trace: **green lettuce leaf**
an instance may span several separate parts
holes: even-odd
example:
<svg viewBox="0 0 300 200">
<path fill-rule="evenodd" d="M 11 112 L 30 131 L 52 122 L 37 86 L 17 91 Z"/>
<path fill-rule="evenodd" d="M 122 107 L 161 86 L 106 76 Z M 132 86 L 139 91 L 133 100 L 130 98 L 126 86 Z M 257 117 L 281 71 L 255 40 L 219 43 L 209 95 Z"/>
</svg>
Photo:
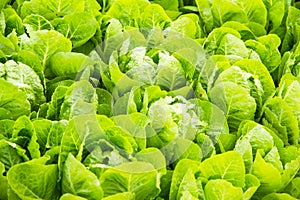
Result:
<svg viewBox="0 0 300 200">
<path fill-rule="evenodd" d="M 36 53 L 39 57 L 41 62 L 44 69 L 48 63 L 49 58 L 54 54 L 58 52 L 70 52 L 72 48 L 72 44 L 70 40 L 66 38 L 60 33 L 56 31 L 52 30 L 42 30 L 38 31 L 35 31 L 30 33 L 30 38 L 26 38 L 22 39 L 23 48 L 21 49 L 32 51 L 30 52 Z M 48 74 L 50 73 L 51 76 L 51 74 L 49 71 Z"/>
<path fill-rule="evenodd" d="M 104 193 L 105 197 L 119 193 L 126 192 L 130 192 L 134 193 L 137 199 L 144 199 L 155 198 L 160 191 L 159 186 L 159 180 L 158 182 L 159 174 L 150 163 L 143 162 L 139 162 L 135 161 L 137 162 L 132 162 L 123 164 L 113 168 L 106 170 L 102 175 L 100 179 Z"/>
<path fill-rule="evenodd" d="M 153 28 L 165 28 L 170 22 L 171 21 L 165 11 L 160 5 L 156 4 L 149 4 L 141 14 L 140 18 L 141 18 L 139 25 L 142 29 Z"/>
<path fill-rule="evenodd" d="M 25 92 L 19 91 L 17 87 L 10 83 L 0 78 L 0 119 L 16 119 L 20 116 L 25 115 L 29 115 L 31 108 L 29 101 L 27 101 L 27 97 Z"/>
<path fill-rule="evenodd" d="M 58 183 L 57 185 L 58 171 L 57 165 L 47 165 L 31 162 L 27 162 L 29 163 L 24 163 L 16 165 L 10 169 L 7 175 L 8 182 L 11 189 L 19 198 L 24 199 L 52 199 L 58 197 L 57 189 Z"/>
<path fill-rule="evenodd" d="M 28 101 L 30 102 L 33 108 L 42 104 L 46 101 L 44 93 L 44 89 L 43 87 L 40 79 L 33 69 L 26 65 L 22 63 L 17 63 L 14 61 L 9 61 L 2 65 L 0 63 L 0 77 L 16 86 L 22 91 L 26 93 Z"/>
<path fill-rule="evenodd" d="M 74 0 L 76 1 L 71 0 L 67 0 L 62 2 L 59 0 L 49 0 L 51 1 L 43 0 L 34 0 L 30 1 L 25 1 L 22 6 L 21 8 L 21 12 L 20 16 L 24 19 L 27 15 L 34 14 L 38 14 L 43 16 L 47 19 L 49 20 L 53 19 L 58 16 L 60 17 L 66 15 L 66 14 L 82 12 L 84 11 L 84 5 L 85 1 L 83 0 Z"/>
<path fill-rule="evenodd" d="M 234 151 L 228 151 L 228 152 L 218 155 L 212 156 L 212 157 L 205 160 L 200 164 L 200 168 L 201 174 L 204 177 L 208 179 L 223 179 L 229 182 L 234 186 L 239 187 L 244 187 L 245 181 L 245 169 L 243 160 L 240 154 Z"/>
<path fill-rule="evenodd" d="M 200 162 L 187 159 L 181 159 L 176 166 L 172 176 L 171 189 L 170 187 L 169 199 L 174 200 L 176 199 L 180 199 L 183 195 L 184 191 L 188 191 L 193 195 L 191 196 L 197 197 L 197 187 L 195 175 L 200 169 Z"/>
<path fill-rule="evenodd" d="M 149 2 L 145 0 L 117 0 L 112 4 L 110 8 L 107 12 L 106 14 L 110 16 L 119 20 L 123 26 L 129 26 L 138 27 L 139 23 L 139 20 L 141 15 L 147 7 L 149 4 Z"/>
<path fill-rule="evenodd" d="M 298 127 L 298 123 L 297 119 L 293 113 L 291 107 L 289 107 L 287 103 L 283 100 L 278 97 L 276 97 L 266 102 L 263 115 L 262 117 L 262 121 L 264 125 L 270 128 L 281 138 L 285 145 L 292 144 L 298 144 L 299 131 Z"/>
<path fill-rule="evenodd" d="M 237 84 L 230 82 L 221 82 L 212 88 L 209 94 L 211 102 L 218 106 L 225 114 L 227 118 L 229 128 L 231 132 L 235 132 L 238 128 L 240 123 L 244 120 L 250 119 L 249 120 L 254 119 L 256 108 L 256 103 L 254 98 L 250 95 L 250 91 Z"/>
<path fill-rule="evenodd" d="M 16 121 L 13 128 L 12 137 L 10 141 L 15 143 L 27 150 L 31 158 L 31 159 L 36 158 L 40 158 L 41 154 L 39 150 L 39 144 L 37 141 L 37 135 L 34 128 L 32 123 L 28 117 L 26 116 L 20 116 Z"/>
<path fill-rule="evenodd" d="M 79 72 L 88 67 L 92 69 L 92 66 L 94 63 L 89 57 L 85 55 L 80 53 L 68 52 L 61 52 L 54 54 L 49 60 L 49 66 L 50 70 L 54 73 L 54 75 L 58 77 L 61 76 L 68 76 L 72 78 L 75 78 L 79 76 Z"/>
<path fill-rule="evenodd" d="M 65 15 L 61 23 L 57 26 L 56 30 L 61 33 L 67 38 L 71 40 L 73 48 L 75 48 L 79 47 L 84 44 L 95 35 L 97 28 L 98 25 L 95 18 L 94 17 L 91 13 L 74 13 L 66 15 Z"/>
<path fill-rule="evenodd" d="M 261 198 L 267 194 L 278 191 L 281 187 L 282 184 L 281 175 L 280 171 L 274 166 L 270 163 L 266 162 L 262 157 L 262 155 L 258 152 L 255 159 L 251 170 L 251 174 L 255 175 L 259 180 L 261 184 L 257 191 L 254 195 L 255 199 Z"/>
<path fill-rule="evenodd" d="M 95 115 L 80 115 L 82 116 L 77 116 L 70 120 L 68 125 L 65 130 L 62 137 L 60 151 L 58 160 L 59 168 L 62 169 L 67 158 L 70 152 L 80 161 L 81 161 L 84 155 L 86 149 L 91 152 L 94 148 L 95 142 L 101 139 L 107 139 L 102 128 L 99 121 L 102 118 Z"/>
<path fill-rule="evenodd" d="M 237 199 L 242 199 L 243 195 L 243 192 L 241 188 L 233 186 L 231 183 L 225 180 L 219 179 L 215 179 L 217 180 L 209 180 L 204 189 L 205 194 L 205 198 L 208 200 L 219 200 L 232 199 L 230 198 Z"/>
<path fill-rule="evenodd" d="M 17 164 L 21 163 L 27 160 L 28 159 L 25 154 L 25 150 L 15 144 L 4 140 L 0 140 L 0 149 L 2 153 L 1 153 L 0 157 L 0 161 L 2 165 L 6 168 L 3 170 L 7 171 L 13 166 Z"/>
<path fill-rule="evenodd" d="M 85 198 L 94 200 L 101 199 L 103 195 L 103 192 L 100 186 L 100 183 L 98 179 L 95 174 L 94 174 L 87 169 L 86 169 L 84 165 L 79 162 L 81 161 L 76 160 L 72 154 L 70 153 L 66 159 L 62 173 L 62 192 L 64 193 L 68 193 L 80 196 Z"/>
<path fill-rule="evenodd" d="M 61 104 L 60 115 L 60 119 L 67 119 L 67 120 L 75 116 L 89 114 L 96 114 L 97 104 L 97 97 L 95 89 L 94 89 L 90 83 L 84 80 L 76 82 L 72 85 L 65 91 L 63 104 Z"/>
<path fill-rule="evenodd" d="M 34 31 L 45 30 L 51 30 L 55 28 L 52 26 L 51 22 L 44 17 L 38 14 L 33 14 L 26 16 L 26 18 L 22 20 L 24 24 L 27 29 L 30 29 Z"/>
</svg>

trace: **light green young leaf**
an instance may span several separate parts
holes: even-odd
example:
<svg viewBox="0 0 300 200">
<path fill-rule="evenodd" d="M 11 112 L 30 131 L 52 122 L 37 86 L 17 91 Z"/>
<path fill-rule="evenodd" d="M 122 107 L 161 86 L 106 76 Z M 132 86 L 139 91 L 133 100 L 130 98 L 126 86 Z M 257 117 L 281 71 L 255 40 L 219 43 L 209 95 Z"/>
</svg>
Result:
<svg viewBox="0 0 300 200">
<path fill-rule="evenodd" d="M 139 22 L 141 14 L 142 13 L 143 13 L 146 8 L 150 3 L 148 1 L 144 0 L 117 0 L 112 4 L 110 8 L 107 12 L 106 14 L 110 16 L 119 20 L 123 26 L 127 26 L 138 27 Z"/>
<path fill-rule="evenodd" d="M 283 147 L 283 142 L 278 138 L 276 134 L 266 127 L 251 121 L 244 121 L 240 126 L 238 133 L 238 135 L 242 134 L 242 135 L 236 144 L 235 149 L 237 151 L 242 155 L 245 163 L 247 174 L 253 167 L 253 161 L 258 151 L 264 156 L 265 161 L 273 165 L 279 172 L 283 172 L 282 160 L 280 157 L 282 155 Z M 280 156 L 279 156 L 278 151 L 280 152 Z"/>
<path fill-rule="evenodd" d="M 275 167 L 281 172 L 283 172 L 283 166 L 281 162 L 279 153 L 277 148 L 275 147 L 274 147 L 265 155 L 264 160 L 269 163 L 270 163 Z"/>
<path fill-rule="evenodd" d="M 30 66 L 39 77 L 43 86 L 45 86 L 45 79 L 44 70 L 39 58 L 39 56 L 35 53 L 31 51 L 23 50 L 19 50 L 17 54 L 12 55 L 13 60 L 17 62 L 18 63 L 22 63 L 28 66 Z"/>
<path fill-rule="evenodd" d="M 52 121 L 44 119 L 37 119 L 39 120 L 35 120 L 32 122 L 36 133 L 38 142 L 40 146 L 40 150 L 43 155 L 47 149 L 56 147 L 60 145 L 63 134 L 62 134 L 65 130 L 68 123 L 67 121 Z"/>
<path fill-rule="evenodd" d="M 291 108 L 290 108 L 286 102 L 278 97 L 275 97 L 266 102 L 266 104 L 264 108 L 264 112 L 262 117 L 262 121 L 264 125 L 272 129 L 280 138 L 284 143 L 285 145 L 292 144 L 298 144 L 299 131 L 298 127 L 298 123 L 297 119 L 293 113 Z"/>
<path fill-rule="evenodd" d="M 224 36 L 228 34 L 231 34 L 237 37 L 237 38 L 241 38 L 241 36 L 239 32 L 234 29 L 226 27 L 222 27 L 220 28 L 216 28 L 211 32 L 209 34 L 204 43 L 204 48 L 210 55 L 214 55 L 216 51 L 220 45 L 221 42 Z"/>
<path fill-rule="evenodd" d="M 6 141 L 2 139 L 1 141 L 0 139 L 0 151 L 2 152 L 0 156 L 0 163 L 4 165 L 5 169 L 4 170 L 8 171 L 11 167 L 17 164 L 24 162 L 26 159 L 25 154 L 25 150 L 13 143 Z"/>
<path fill-rule="evenodd" d="M 206 200 L 218 200 L 237 199 L 242 199 L 243 195 L 243 192 L 241 188 L 233 186 L 231 183 L 225 180 L 215 179 L 217 180 L 209 180 L 204 189 Z"/>
<path fill-rule="evenodd" d="M 180 195 L 183 191 L 182 190 L 185 185 L 188 189 L 190 185 L 194 187 L 195 181 L 194 179 L 194 183 L 188 181 L 193 181 L 194 178 L 195 180 L 195 175 L 198 171 L 199 173 L 200 162 L 187 159 L 181 159 L 177 164 L 173 173 L 172 178 L 171 186 L 169 195 L 169 199 L 172 200 L 180 199 Z M 186 176 L 186 175 L 188 171 L 189 175 Z M 194 191 L 190 191 L 195 193 L 195 189 Z M 187 180 L 183 181 L 185 180 L 183 179 L 189 179 Z"/>
<path fill-rule="evenodd" d="M 144 200 L 154 198 L 157 196 L 160 191 L 159 186 L 159 174 L 150 163 L 141 162 L 135 161 L 137 162 L 129 162 L 107 170 L 103 173 L 100 179 L 104 193 L 105 197 L 119 193 L 126 192 L 130 192 L 135 193 L 136 199 Z"/>
<path fill-rule="evenodd" d="M 95 141 L 89 146 L 93 146 L 93 148 L 90 153 L 85 159 L 83 162 L 84 165 L 89 167 L 89 170 L 96 174 L 98 178 L 99 177 L 100 177 L 103 172 L 108 168 L 120 165 L 129 161 L 126 156 L 124 152 L 125 151 L 120 151 L 120 149 L 116 147 L 116 145 L 111 144 L 110 141 L 104 139 L 100 139 L 100 140 L 96 142 Z"/>
<path fill-rule="evenodd" d="M 18 35 L 20 35 L 24 33 L 24 27 L 22 21 L 22 20 L 14 9 L 10 7 L 9 7 L 2 10 L 5 16 L 6 25 L 5 30 L 5 35 L 7 35 L 9 34 L 15 29 Z"/>
<path fill-rule="evenodd" d="M 237 37 L 231 34 L 226 34 L 222 39 L 218 48 L 216 51 L 216 54 L 226 55 L 230 55 L 239 56 L 243 58 L 248 58 L 249 55 L 248 50 L 245 45 L 243 41 Z"/>
<path fill-rule="evenodd" d="M 257 191 L 254 195 L 257 198 L 261 198 L 267 194 L 278 191 L 281 187 L 282 184 L 281 179 L 281 174 L 279 170 L 274 166 L 270 163 L 268 163 L 264 160 L 259 152 L 258 152 L 255 159 L 251 170 L 251 174 L 255 175 L 259 180 L 261 184 Z"/>
<path fill-rule="evenodd" d="M 159 56 L 158 73 L 156 79 L 157 77 L 157 84 L 164 90 L 170 91 L 178 89 L 186 85 L 187 81 L 185 77 L 184 72 L 180 63 L 176 58 L 165 53 L 160 53 Z"/>
<path fill-rule="evenodd" d="M 197 5 L 200 17 L 203 21 L 205 26 L 205 28 L 204 32 L 207 33 L 211 32 L 213 28 L 214 24 L 214 21 L 211 8 L 211 1 L 207 0 L 196 0 L 196 5 Z"/>
<path fill-rule="evenodd" d="M 152 164 L 155 168 L 156 170 L 162 174 L 166 174 L 167 173 L 166 168 L 166 160 L 164 156 L 160 150 L 155 148 L 149 147 L 151 148 L 147 148 L 140 151 L 135 155 L 135 157 L 137 160 L 138 161 L 148 162 Z"/>
<path fill-rule="evenodd" d="M 269 35 L 259 37 L 257 40 L 249 40 L 245 42 L 246 46 L 251 49 L 258 53 L 263 64 L 266 66 L 270 73 L 274 71 L 279 65 L 281 61 L 281 57 L 280 53 L 278 49 L 281 43 L 280 39 L 277 35 L 273 34 L 269 34 Z"/>
<path fill-rule="evenodd" d="M 300 39 L 299 22 L 300 10 L 297 8 L 293 6 L 289 6 L 288 9 L 288 13 L 286 21 L 286 30 L 284 38 L 282 42 L 281 53 L 285 52 L 292 49 L 293 48 L 299 43 Z"/>
<path fill-rule="evenodd" d="M 62 192 L 64 193 L 68 193 L 76 195 L 83 197 L 87 199 L 96 200 L 101 199 L 103 195 L 103 192 L 100 185 L 100 181 L 98 180 L 97 176 L 90 171 L 81 163 L 76 159 L 74 157 L 70 152 L 69 154 L 64 165 L 64 167 L 62 173 Z"/>
<path fill-rule="evenodd" d="M 259 149 L 264 151 L 262 152 L 267 153 L 273 148 L 274 144 L 274 140 L 273 136 L 266 127 L 263 126 L 252 121 L 244 121 L 240 126 L 240 127 L 237 134 L 240 136 L 240 141 L 248 141 L 252 148 L 252 152 L 255 157 L 256 153 Z M 237 145 L 243 145 L 238 143 L 237 143 Z"/>
<path fill-rule="evenodd" d="M 196 161 L 201 161 L 202 159 L 202 154 L 201 149 L 198 145 L 191 141 L 187 139 L 179 138 L 175 138 L 175 139 L 166 144 L 161 149 L 166 158 L 167 164 L 172 164 L 173 166 L 177 165 L 178 162 L 183 159 L 188 159 Z"/>
<path fill-rule="evenodd" d="M 227 118 L 228 124 L 231 132 L 237 131 L 240 123 L 244 120 L 253 120 L 255 115 L 256 107 L 256 103 L 254 98 L 250 95 L 250 91 L 234 83 L 230 82 L 222 82 L 212 88 L 209 94 L 211 102 L 218 106 L 225 114 Z"/>
<path fill-rule="evenodd" d="M 138 145 L 140 150 L 145 149 L 146 147 L 146 126 L 148 125 L 149 121 L 149 120 L 146 115 L 139 113 L 132 113 L 128 115 L 122 115 L 114 116 L 113 119 L 117 125 L 125 129 L 134 137 L 136 142 Z"/>
<path fill-rule="evenodd" d="M 281 190 L 287 187 L 290 182 L 296 177 L 298 172 L 299 172 L 300 168 L 300 157 L 298 156 L 297 158 L 284 165 L 284 170 L 281 177 L 282 179 L 282 183 Z"/>
<path fill-rule="evenodd" d="M 201 36 L 201 30 L 199 25 L 200 23 L 199 17 L 197 15 L 193 14 L 186 14 L 178 17 L 175 21 L 171 23 L 170 27 L 170 31 L 174 31 L 176 34 L 177 32 L 185 36 L 187 36 L 193 39 L 200 38 Z"/>
<path fill-rule="evenodd" d="M 264 26 L 266 25 L 267 19 L 267 11 L 264 4 L 262 0 L 258 0 L 254 1 L 248 0 L 244 1 L 242 0 L 234 1 L 225 0 L 227 1 L 214 0 L 212 3 L 212 13 L 214 17 L 214 20 L 215 26 L 220 26 L 224 24 L 225 22 L 230 21 L 236 21 L 244 23 L 247 22 L 255 22 Z"/>
<path fill-rule="evenodd" d="M 121 64 L 119 65 L 120 69 L 121 70 L 130 78 L 134 80 L 139 82 L 139 84 L 146 84 L 153 85 L 157 79 L 157 72 L 158 68 L 157 66 L 151 58 L 146 55 L 146 47 L 137 47 L 130 51 L 128 57 L 129 61 L 127 64 L 126 59 L 123 61 L 123 65 L 121 59 Z M 123 81 L 122 78 L 121 81 Z"/>
<path fill-rule="evenodd" d="M 165 11 L 160 5 L 156 4 L 149 4 L 141 14 L 141 20 L 139 26 L 139 27 L 143 29 L 150 28 L 160 28 L 162 29 L 166 27 L 171 20 L 170 20 Z"/>
<path fill-rule="evenodd" d="M 74 49 L 84 44 L 95 35 L 97 28 L 98 25 L 94 16 L 88 13 L 71 13 L 73 14 L 66 15 L 56 29 L 58 31 L 64 35 L 64 36 L 72 41 L 72 45 Z"/>
<path fill-rule="evenodd" d="M 299 199 L 300 197 L 300 177 L 297 177 L 293 179 L 287 187 L 286 187 L 284 191 Z"/>
<path fill-rule="evenodd" d="M 212 3 L 212 13 L 214 20 L 214 26 L 220 27 L 221 26 L 226 22 L 229 21 L 237 21 L 243 23 L 247 22 L 247 16 L 243 9 L 238 5 L 238 1 L 234 2 L 226 0 L 227 1 L 215 0 Z"/>
<path fill-rule="evenodd" d="M 162 98 L 154 102 L 150 107 L 148 112 L 148 116 L 150 120 L 151 127 L 155 130 L 164 142 L 168 142 L 175 138 L 176 135 L 179 138 L 183 138 L 191 140 L 195 139 L 197 128 L 201 123 L 197 116 L 194 112 L 193 109 L 195 105 L 192 104 L 180 96 L 173 98 L 169 96 L 164 97 L 166 98 Z"/>
<path fill-rule="evenodd" d="M 223 179 L 229 182 L 234 186 L 239 187 L 243 187 L 245 183 L 245 169 L 243 160 L 241 155 L 238 153 L 234 151 L 228 151 L 228 152 L 218 155 L 216 155 L 203 161 L 200 165 L 201 175 L 208 179 Z"/>
<path fill-rule="evenodd" d="M 273 96 L 275 92 L 275 86 L 272 78 L 268 70 L 267 69 L 260 61 L 248 59 L 243 59 L 245 60 L 241 60 L 233 64 L 234 65 L 240 67 L 242 70 L 247 72 L 251 74 L 255 77 L 257 77 L 260 82 L 262 86 L 263 92 L 264 90 L 262 97 L 262 102 L 264 103 L 265 101 Z"/>
<path fill-rule="evenodd" d="M 92 86 L 88 81 L 78 81 L 68 88 L 64 95 L 64 100 L 61 106 L 60 115 L 60 119 L 65 119 L 67 120 L 79 115 L 96 114 L 97 103 L 97 96 L 95 90 Z"/>
<path fill-rule="evenodd" d="M 101 139 L 106 139 L 106 136 L 104 135 L 101 123 L 96 115 L 81 115 L 77 116 L 70 120 L 68 125 L 62 136 L 61 145 L 58 161 L 60 171 L 62 169 L 67 158 L 70 152 L 75 156 L 77 160 L 81 161 L 83 156 L 84 149 L 93 150 L 93 144 Z"/>
<path fill-rule="evenodd" d="M 246 89 L 249 90 L 251 96 L 255 99 L 256 105 L 256 114 L 255 118 L 258 118 L 260 114 L 263 102 L 262 101 L 262 97 L 264 93 L 263 89 L 262 84 L 256 75 L 252 75 L 252 74 L 245 71 L 236 66 L 231 66 L 223 71 L 218 77 L 216 81 L 215 80 L 215 85 L 222 84 L 224 83 L 222 82 L 233 82 Z"/>
<path fill-rule="evenodd" d="M 39 149 L 39 145 L 37 141 L 37 136 L 32 123 L 29 118 L 30 117 L 24 116 L 20 116 L 16 121 L 13 129 L 12 136 L 13 137 L 9 140 L 19 145 L 25 149 L 27 149 L 31 158 L 40 158 L 41 155 Z"/>
<path fill-rule="evenodd" d="M 109 141 L 110 141 L 118 147 L 130 154 L 137 151 L 138 150 L 138 146 L 134 138 L 129 132 L 122 128 L 118 126 L 113 126 L 106 129 L 105 134 L 107 137 Z"/>
<path fill-rule="evenodd" d="M 101 6 L 99 1 L 97 0 L 84 0 L 84 12 L 86 13 L 93 14 L 96 18 L 97 14 L 98 16 L 101 9 Z"/>
<path fill-rule="evenodd" d="M 300 93 L 300 79 L 296 77 L 291 74 L 285 74 L 281 79 L 278 90 L 278 96 L 286 102 L 292 110 L 292 111 L 297 118 L 298 124 L 298 130 L 300 127 L 300 101 L 298 97 L 299 97 Z"/>
<path fill-rule="evenodd" d="M 84 10 L 84 4 L 85 4 L 84 0 L 36 0 L 33 0 L 29 1 L 25 1 L 22 6 L 21 8 L 21 12 L 20 16 L 23 18 L 31 14 L 38 14 L 44 17 L 49 20 L 51 20 L 57 17 L 61 17 L 68 14 L 75 13 L 83 12 Z"/>
<path fill-rule="evenodd" d="M 13 127 L 15 122 L 14 120 L 4 119 L 5 120 L 0 120 L 0 134 L 1 140 L 3 136 L 5 138 L 3 139 L 11 138 L 13 130 Z"/>
<path fill-rule="evenodd" d="M 30 104 L 27 100 L 26 93 L 19 91 L 17 87 L 10 83 L 2 79 L 0 79 L 0 119 L 16 119 L 20 116 L 25 115 L 29 115 L 31 109 Z"/>
<path fill-rule="evenodd" d="M 287 8 L 288 2 L 283 1 L 279 0 L 272 1 L 270 0 L 263 0 L 264 4 L 265 4 L 268 11 L 269 26 L 268 24 L 268 26 L 270 30 L 270 32 L 277 34 L 276 31 L 282 24 L 285 14 L 287 14 Z M 280 34 L 279 36 L 281 36 Z"/>
<path fill-rule="evenodd" d="M 196 141 L 197 145 L 199 145 L 200 146 L 203 158 L 202 158 L 203 160 L 208 158 L 215 154 L 216 153 L 215 148 L 215 143 L 211 140 L 209 136 L 208 137 L 205 133 L 201 133 L 197 135 Z"/>
<path fill-rule="evenodd" d="M 26 200 L 33 199 L 40 199 L 51 200 L 58 196 L 57 190 L 57 186 L 58 172 L 57 165 L 47 165 L 35 163 L 23 163 L 13 166 L 9 171 L 7 175 L 9 185 L 14 193 L 22 199 Z"/>
<path fill-rule="evenodd" d="M 177 11 L 178 9 L 179 4 L 178 0 L 153 0 L 150 2 L 161 5 L 165 10 L 168 10 Z"/>
<path fill-rule="evenodd" d="M 175 199 L 183 199 L 187 196 L 190 198 L 197 199 L 198 199 L 197 196 L 198 198 L 197 184 L 195 176 L 192 170 L 190 169 L 188 169 L 181 182 L 178 189 L 177 198 Z M 190 193 L 187 195 L 186 192 Z"/>
<path fill-rule="evenodd" d="M 214 141 L 216 140 L 219 134 L 225 134 L 229 133 L 229 129 L 228 127 L 227 120 L 223 112 L 220 108 L 208 101 L 201 100 L 195 99 L 193 99 L 189 101 L 191 102 L 195 105 L 194 109 L 193 109 L 203 123 L 198 128 L 207 135 Z"/>
<path fill-rule="evenodd" d="M 255 32 L 254 32 L 246 25 L 239 22 L 233 21 L 229 21 L 225 23 L 224 23 L 222 27 L 226 27 L 234 29 L 240 33 L 241 37 L 242 40 L 245 41 L 251 39 L 256 39 L 256 37 Z"/>
<path fill-rule="evenodd" d="M 0 50 L 3 55 L 3 56 L 8 55 L 12 55 L 16 50 L 16 48 L 14 44 L 11 40 L 4 36 L 5 35 L 0 34 L 0 41 L 1 47 L 0 45 Z"/>
<path fill-rule="evenodd" d="M 22 49 L 31 51 L 37 54 L 39 57 L 43 67 L 45 68 L 48 61 L 50 57 L 54 54 L 58 52 L 70 52 L 72 48 L 72 44 L 70 40 L 66 38 L 60 33 L 53 30 L 40 30 L 42 31 L 37 31 L 31 32 L 30 37 L 22 40 Z"/>
<path fill-rule="evenodd" d="M 246 174 L 245 177 L 245 187 L 243 188 L 244 192 L 243 196 L 243 200 L 250 200 L 251 198 L 255 193 L 260 185 L 260 183 L 259 179 L 255 176 L 251 174 Z"/>
<path fill-rule="evenodd" d="M 27 96 L 28 101 L 30 102 L 33 108 L 42 104 L 46 101 L 44 94 L 44 89 L 41 83 L 40 79 L 33 69 L 26 65 L 22 63 L 21 62 L 17 63 L 14 61 L 10 60 L 3 65 L 0 65 L 0 77 L 11 83 L 19 88 L 19 90 L 24 92 Z"/>
<path fill-rule="evenodd" d="M 108 38 L 111 38 L 115 36 L 116 37 L 118 37 L 118 34 L 119 36 L 121 31 L 122 33 L 122 25 L 119 20 L 118 20 L 114 18 L 113 18 L 108 21 L 108 23 L 109 23 L 106 29 L 105 38 L 105 40 L 108 40 Z"/>
<path fill-rule="evenodd" d="M 40 15 L 36 14 L 32 14 L 27 16 L 26 17 L 23 21 L 23 24 L 28 28 L 26 29 L 30 28 L 28 26 L 34 31 L 43 30 L 50 30 L 54 29 L 51 23 L 44 17 Z"/>
<path fill-rule="evenodd" d="M 66 86 L 58 86 L 53 93 L 51 97 L 51 101 L 49 103 L 49 109 L 48 107 L 46 118 L 52 120 L 59 120 L 60 113 L 61 107 L 63 103 L 66 91 L 68 90 L 68 87 Z"/>
<path fill-rule="evenodd" d="M 59 52 L 55 54 L 49 59 L 49 64 L 48 66 L 54 74 L 54 75 L 58 77 L 61 76 L 65 76 L 73 78 L 76 78 L 83 69 L 90 68 L 90 70 L 92 70 L 92 66 L 94 63 L 89 57 L 85 55 L 80 53 L 70 52 Z"/>
</svg>

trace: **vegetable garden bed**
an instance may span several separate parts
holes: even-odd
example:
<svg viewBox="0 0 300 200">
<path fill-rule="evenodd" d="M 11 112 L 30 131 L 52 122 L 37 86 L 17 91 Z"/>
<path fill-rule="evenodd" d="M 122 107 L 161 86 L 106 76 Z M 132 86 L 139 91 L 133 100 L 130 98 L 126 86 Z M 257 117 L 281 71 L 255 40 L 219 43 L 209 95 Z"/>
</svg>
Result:
<svg viewBox="0 0 300 200">
<path fill-rule="evenodd" d="M 299 1 L 279 0 L 117 0 L 0 0 L 0 200 L 30 200 L 34 199 L 59 200 L 146 200 L 150 199 L 191 200 L 224 200 L 253 199 L 274 200 L 300 199 L 300 151 L 299 147 L 300 107 L 300 7 Z"/>
</svg>

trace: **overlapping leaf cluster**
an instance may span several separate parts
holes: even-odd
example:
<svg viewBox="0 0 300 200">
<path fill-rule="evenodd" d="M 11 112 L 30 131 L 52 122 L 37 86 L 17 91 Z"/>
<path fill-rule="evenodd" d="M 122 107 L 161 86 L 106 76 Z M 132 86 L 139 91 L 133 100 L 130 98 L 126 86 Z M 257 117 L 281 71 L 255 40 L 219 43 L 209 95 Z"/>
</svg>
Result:
<svg viewBox="0 0 300 200">
<path fill-rule="evenodd" d="M 300 199 L 300 153 L 299 144 L 300 114 L 300 5 L 297 1 L 283 0 L 192 0 L 1 0 L 0 8 L 0 200 L 28 199 L 95 200 L 169 199 L 173 200 L 198 199 L 206 200 L 231 199 Z"/>
</svg>

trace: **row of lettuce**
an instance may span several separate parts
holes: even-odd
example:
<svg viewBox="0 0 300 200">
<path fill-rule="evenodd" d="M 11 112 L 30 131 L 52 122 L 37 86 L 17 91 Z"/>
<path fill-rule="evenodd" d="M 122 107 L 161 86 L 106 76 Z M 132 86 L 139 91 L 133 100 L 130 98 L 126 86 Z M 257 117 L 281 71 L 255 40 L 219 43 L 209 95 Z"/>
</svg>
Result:
<svg viewBox="0 0 300 200">
<path fill-rule="evenodd" d="M 96 199 L 172 199 L 201 199 L 205 200 L 228 199 L 300 199 L 300 158 L 299 139 L 300 115 L 299 40 L 300 36 L 298 3 L 286 0 L 213 1 L 201 0 L 190 1 L 176 0 L 64 0 L 5 0 L 0 3 L 0 199 Z"/>
</svg>

